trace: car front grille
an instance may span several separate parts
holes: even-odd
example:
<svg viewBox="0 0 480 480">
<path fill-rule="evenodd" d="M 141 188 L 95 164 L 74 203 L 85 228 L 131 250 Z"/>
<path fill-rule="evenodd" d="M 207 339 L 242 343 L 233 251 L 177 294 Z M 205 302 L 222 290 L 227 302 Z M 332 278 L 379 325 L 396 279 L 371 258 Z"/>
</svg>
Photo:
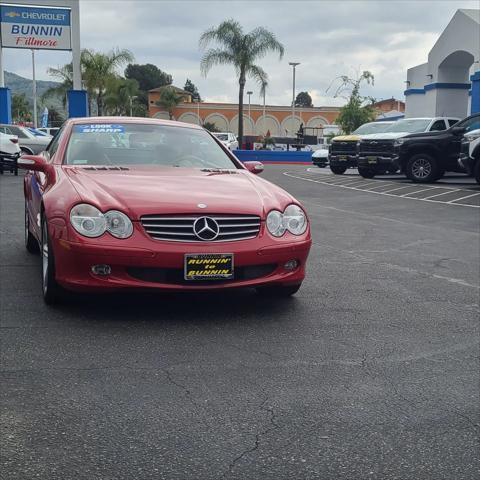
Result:
<svg viewBox="0 0 480 480">
<path fill-rule="evenodd" d="M 356 153 L 356 141 L 336 141 L 331 143 L 330 149 L 330 153 L 337 154 L 345 153 L 349 154 L 352 153 Z"/>
<path fill-rule="evenodd" d="M 223 242 L 252 239 L 256 237 L 259 233 L 261 224 L 261 220 L 259 216 L 247 215 L 200 215 L 195 216 L 185 215 L 148 215 L 141 217 L 141 223 L 147 234 L 155 240 L 182 242 L 202 242 L 206 241 L 219 242 Z M 218 225 L 218 236 L 210 240 L 205 240 L 197 236 L 194 231 L 194 225 L 196 220 L 203 217 L 214 220 Z"/>
<path fill-rule="evenodd" d="M 393 151 L 394 145 L 393 141 L 371 141 L 365 140 L 360 143 L 359 150 L 360 154 L 368 154 L 372 153 L 379 154 L 391 154 Z"/>
</svg>

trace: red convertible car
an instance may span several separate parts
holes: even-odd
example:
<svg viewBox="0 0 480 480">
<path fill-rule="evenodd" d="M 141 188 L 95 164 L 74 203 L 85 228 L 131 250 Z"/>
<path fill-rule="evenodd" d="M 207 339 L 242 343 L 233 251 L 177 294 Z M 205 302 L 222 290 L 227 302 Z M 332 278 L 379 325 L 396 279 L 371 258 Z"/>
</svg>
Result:
<svg viewBox="0 0 480 480">
<path fill-rule="evenodd" d="M 102 118 L 69 119 L 42 155 L 21 157 L 18 166 L 28 170 L 24 182 L 25 206 L 25 241 L 28 252 L 41 252 L 43 296 L 47 304 L 61 300 L 66 290 L 88 292 L 142 289 L 177 290 L 219 290 L 235 287 L 255 287 L 260 292 L 283 296 L 295 294 L 305 277 L 305 266 L 311 243 L 308 219 L 301 205 L 286 191 L 256 176 L 263 168 L 259 162 L 241 162 L 207 131 L 194 125 L 150 119 Z"/>
</svg>

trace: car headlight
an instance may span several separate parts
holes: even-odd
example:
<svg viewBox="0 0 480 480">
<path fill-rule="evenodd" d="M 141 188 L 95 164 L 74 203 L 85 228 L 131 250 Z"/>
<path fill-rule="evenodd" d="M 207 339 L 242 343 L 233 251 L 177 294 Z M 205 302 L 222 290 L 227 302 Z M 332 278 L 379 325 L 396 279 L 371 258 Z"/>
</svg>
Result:
<svg viewBox="0 0 480 480">
<path fill-rule="evenodd" d="M 469 142 L 471 142 L 479 138 L 480 138 L 480 132 L 472 134 L 467 134 L 465 135 L 465 139 Z"/>
<path fill-rule="evenodd" d="M 92 238 L 99 237 L 107 231 L 114 237 L 122 239 L 130 237 L 133 232 L 133 225 L 130 219 L 124 213 L 114 210 L 110 210 L 104 214 L 94 206 L 87 204 L 79 204 L 72 208 L 70 215 L 70 220 L 72 225 L 77 232 L 84 236 Z"/>
<path fill-rule="evenodd" d="M 286 229 L 283 224 L 283 214 L 277 210 L 273 210 L 268 214 L 267 219 L 267 229 L 273 236 L 278 237 L 282 236 L 285 233 Z"/>
<path fill-rule="evenodd" d="M 92 238 L 100 236 L 106 231 L 107 225 L 107 221 L 103 213 L 94 206 L 87 204 L 79 204 L 72 208 L 70 215 L 70 221 L 75 230 L 82 235 L 88 237 Z"/>
<path fill-rule="evenodd" d="M 112 235 L 117 238 L 123 239 L 127 238 L 131 236 L 133 232 L 133 225 L 131 221 L 128 216 L 119 211 L 111 210 L 104 214 L 106 221 L 106 228 L 108 232 Z"/>
<path fill-rule="evenodd" d="M 269 213 L 267 217 L 267 229 L 273 236 L 278 237 L 282 236 L 287 231 L 295 235 L 302 235 L 307 230 L 307 218 L 303 210 L 297 205 L 292 204 L 287 207 L 283 213 L 277 210 L 274 210 Z"/>
<path fill-rule="evenodd" d="M 405 141 L 405 139 L 396 139 L 394 142 L 394 146 L 397 147 L 402 146 Z"/>
</svg>

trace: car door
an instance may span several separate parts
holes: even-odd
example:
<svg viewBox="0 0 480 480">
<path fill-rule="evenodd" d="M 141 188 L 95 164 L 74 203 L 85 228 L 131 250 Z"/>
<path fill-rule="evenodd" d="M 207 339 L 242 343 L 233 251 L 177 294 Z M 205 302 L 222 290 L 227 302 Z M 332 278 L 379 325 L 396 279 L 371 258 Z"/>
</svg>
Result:
<svg viewBox="0 0 480 480">
<path fill-rule="evenodd" d="M 461 142 L 463 138 L 463 134 L 454 134 L 452 133 L 447 146 L 448 156 L 448 160 L 449 164 L 452 168 L 457 167 L 458 163 L 458 158 L 460 154 L 461 146 Z M 454 127 L 465 127 L 465 133 L 480 127 L 480 115 L 474 115 L 463 120 L 457 123 Z"/>
</svg>

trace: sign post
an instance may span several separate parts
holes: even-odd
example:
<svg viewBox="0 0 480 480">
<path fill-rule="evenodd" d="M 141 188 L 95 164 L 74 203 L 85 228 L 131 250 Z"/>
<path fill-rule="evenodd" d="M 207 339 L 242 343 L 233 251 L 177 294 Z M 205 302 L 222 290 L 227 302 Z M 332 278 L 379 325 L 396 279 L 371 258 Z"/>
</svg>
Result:
<svg viewBox="0 0 480 480">
<path fill-rule="evenodd" d="M 72 51 L 73 69 L 73 90 L 68 92 L 68 111 L 70 117 L 87 116 L 87 93 L 82 89 L 80 60 L 79 0 L 39 0 L 43 3 L 39 6 L 35 0 L 23 0 L 22 4 L 17 0 L 0 0 L 0 122 L 6 119 L 11 123 L 11 109 L 7 104 L 7 97 L 10 98 L 10 91 L 6 92 L 1 91 L 4 86 L 3 75 L 2 56 L 1 52 L 3 48 L 31 49 L 33 66 L 33 103 L 36 104 L 35 80 L 35 50 L 63 50 Z M 37 126 L 37 118 L 36 105 L 34 105 L 34 122 Z"/>
</svg>

